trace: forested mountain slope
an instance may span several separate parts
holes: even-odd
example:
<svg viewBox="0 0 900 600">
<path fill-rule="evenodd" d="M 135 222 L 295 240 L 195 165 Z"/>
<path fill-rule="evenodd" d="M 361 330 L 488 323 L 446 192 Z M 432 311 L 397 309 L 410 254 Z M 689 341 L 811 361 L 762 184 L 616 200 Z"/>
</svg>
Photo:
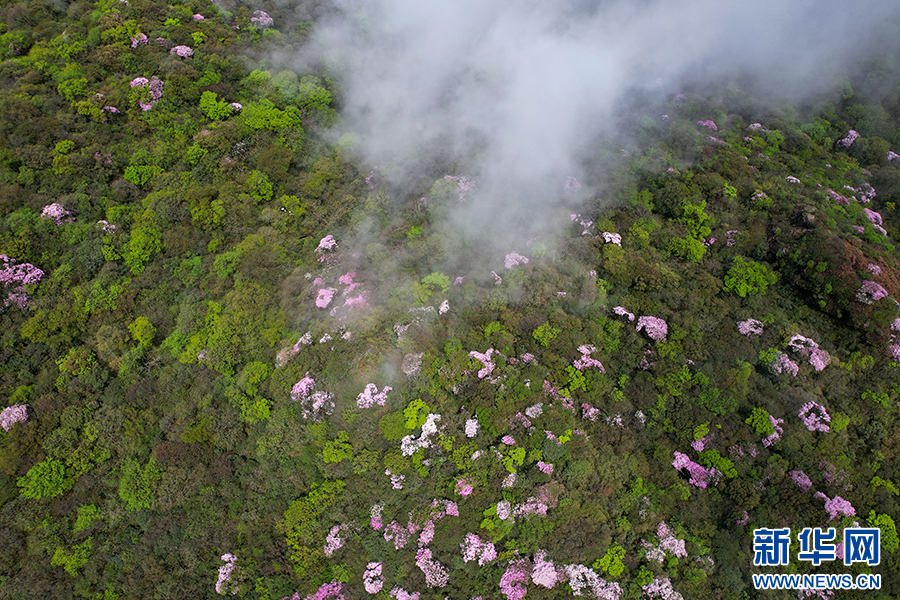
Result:
<svg viewBox="0 0 900 600">
<path fill-rule="evenodd" d="M 861 62 L 840 87 L 794 105 L 764 98 L 747 82 L 692 86 L 622 104 L 619 129 L 597 141 L 580 179 L 559 180 L 545 236 L 485 239 L 447 216 L 482 199 L 465 157 L 445 156 L 399 183 L 399 164 L 366 165 L 348 136 L 334 141 L 343 106 L 339 77 L 318 62 L 290 71 L 279 58 L 304 49 L 317 20 L 336 9 L 308 2 L 253 5 L 104 0 L 63 4 L 33 0 L 0 4 L 0 340 L 0 598 L 205 598 L 221 593 L 251 598 L 702 598 L 795 598 L 798 591 L 755 591 L 752 543 L 756 528 L 880 527 L 881 565 L 791 562 L 783 573 L 881 573 L 883 587 L 866 598 L 895 598 L 900 587 L 897 527 L 900 444 L 900 252 L 900 66 L 888 51 Z"/>
</svg>

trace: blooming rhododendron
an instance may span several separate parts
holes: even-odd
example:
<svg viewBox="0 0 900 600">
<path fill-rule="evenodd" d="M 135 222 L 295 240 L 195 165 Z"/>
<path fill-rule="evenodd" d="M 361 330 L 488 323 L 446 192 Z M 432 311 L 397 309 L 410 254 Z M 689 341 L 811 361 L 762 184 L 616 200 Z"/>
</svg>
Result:
<svg viewBox="0 0 900 600">
<path fill-rule="evenodd" d="M 702 120 L 697 122 L 697 125 L 709 128 L 713 131 L 718 131 L 718 128 L 714 121 L 710 120 Z"/>
<path fill-rule="evenodd" d="M 798 184 L 802 182 L 797 178 L 793 176 L 789 176 L 787 177 L 786 178 L 787 182 L 794 184 Z"/>
<path fill-rule="evenodd" d="M 863 283 L 857 292 L 856 299 L 862 303 L 870 305 L 888 295 L 887 290 L 879 284 L 873 281 L 864 281 Z"/>
<path fill-rule="evenodd" d="M 683 596 L 673 589 L 671 582 L 668 578 L 660 579 L 655 577 L 652 582 L 643 586 L 644 593 L 651 599 L 670 600 L 683 600 Z"/>
<path fill-rule="evenodd" d="M 367 593 L 371 594 L 375 594 L 382 590 L 384 582 L 384 578 L 382 574 L 383 562 L 369 562 L 367 566 L 366 570 L 363 576 L 364 587 Z"/>
<path fill-rule="evenodd" d="M 148 111 L 161 99 L 164 83 L 155 76 L 152 76 L 150 80 L 144 77 L 138 77 L 133 79 L 130 83 L 132 89 L 138 88 L 140 92 L 138 99 L 138 103 L 142 111 Z"/>
<path fill-rule="evenodd" d="M 349 527 L 347 524 L 333 526 L 326 537 L 326 542 L 323 548 L 324 554 L 329 557 L 332 556 L 335 551 L 343 547 L 345 540 L 340 537 L 341 532 L 345 530 Z"/>
<path fill-rule="evenodd" d="M 0 425 L 4 430 L 9 431 L 13 424 L 20 422 L 27 422 L 27 405 L 17 405 L 19 404 L 6 407 L 0 414 Z"/>
<path fill-rule="evenodd" d="M 578 347 L 578 351 L 582 354 L 581 358 L 574 361 L 574 365 L 578 370 L 582 371 L 585 369 L 593 367 L 599 369 L 600 373 L 605 373 L 605 369 L 601 363 L 595 359 L 591 358 L 590 354 L 596 350 L 595 346 L 583 345 Z"/>
<path fill-rule="evenodd" d="M 617 233 L 609 232 L 603 232 L 602 235 L 603 238 L 606 243 L 611 243 L 621 247 L 621 235 Z"/>
<path fill-rule="evenodd" d="M 323 288 L 318 291 L 318 295 L 315 301 L 315 305 L 319 308 L 325 309 L 331 302 L 334 295 L 337 290 L 333 288 Z"/>
<path fill-rule="evenodd" d="M 501 442 L 504 444 L 509 445 L 513 445 L 516 443 L 513 437 L 509 435 L 506 435 L 501 438 Z"/>
<path fill-rule="evenodd" d="M 834 498 L 826 501 L 825 506 L 826 511 L 829 513 L 831 519 L 839 518 L 839 516 L 853 516 L 857 514 L 851 503 L 837 495 Z"/>
<path fill-rule="evenodd" d="M 35 285 L 44 277 L 44 272 L 30 263 L 24 263 L 16 264 L 15 260 L 4 254 L 0 254 L 0 282 L 9 292 L 4 301 L 5 307 L 14 304 L 22 310 L 28 305 L 28 295 L 24 286 Z"/>
<path fill-rule="evenodd" d="M 624 316 L 628 317 L 629 321 L 635 321 L 635 315 L 629 312 L 624 308 L 620 306 L 613 308 L 614 313 L 620 316 Z"/>
<path fill-rule="evenodd" d="M 648 336 L 655 341 L 662 341 L 666 339 L 667 333 L 667 324 L 663 319 L 651 316 L 641 316 L 638 320 L 636 331 L 640 332 L 643 328 Z"/>
<path fill-rule="evenodd" d="M 43 207 L 41 214 L 41 218 L 48 218 L 54 221 L 54 223 L 58 226 L 65 222 L 71 222 L 71 213 L 63 208 L 63 206 L 58 203 L 53 203 Z"/>
<path fill-rule="evenodd" d="M 253 12 L 250 20 L 253 25 L 259 29 L 265 29 L 274 26 L 274 20 L 265 12 L 261 10 L 257 10 Z"/>
<path fill-rule="evenodd" d="M 378 392 L 376 384 L 368 383 L 365 388 L 357 397 L 357 406 L 360 408 L 369 408 L 374 405 L 384 406 L 387 398 L 387 393 L 393 389 L 389 386 L 385 386 L 381 392 Z"/>
<path fill-rule="evenodd" d="M 824 407 L 814 402 L 807 402 L 801 408 L 798 416 L 807 427 L 809 431 L 819 431 L 828 432 L 830 429 L 827 424 L 831 419 Z"/>
<path fill-rule="evenodd" d="M 510 252 L 512 253 L 507 254 L 505 258 L 504 265 L 507 270 L 519 265 L 524 265 L 528 263 L 528 258 L 521 255 L 515 252 Z"/>
<path fill-rule="evenodd" d="M 512 562 L 502 576 L 500 582 L 500 592 L 506 596 L 507 600 L 522 600 L 526 594 L 527 590 L 527 583 L 530 578 L 531 565 L 527 559 L 523 559 Z"/>
<path fill-rule="evenodd" d="M 750 338 L 760 336 L 763 332 L 763 323 L 755 319 L 749 319 L 745 321 L 737 322 L 737 325 L 740 333 Z"/>
<path fill-rule="evenodd" d="M 808 476 L 802 471 L 790 471 L 788 475 L 796 484 L 801 490 L 805 492 L 809 491 L 812 487 L 812 482 Z"/>
<path fill-rule="evenodd" d="M 558 580 L 558 575 L 553 562 L 546 559 L 546 551 L 541 550 L 536 553 L 534 561 L 534 565 L 531 577 L 534 584 L 551 589 L 555 586 Z"/>
<path fill-rule="evenodd" d="M 475 181 L 469 178 L 462 176 L 457 176 L 445 175 L 444 180 L 451 180 L 456 182 L 458 186 L 458 198 L 459 202 L 464 202 L 468 199 L 468 195 L 474 191 L 475 187 Z"/>
<path fill-rule="evenodd" d="M 131 38 L 131 48 L 135 48 L 139 45 L 143 45 L 148 43 L 148 39 L 146 35 L 140 32 L 137 36 Z"/>
<path fill-rule="evenodd" d="M 221 595 L 229 594 L 236 595 L 239 591 L 239 587 L 237 582 L 232 579 L 235 578 L 236 558 L 232 553 L 227 553 L 220 558 L 227 563 L 218 568 L 218 579 L 215 588 L 217 593 Z"/>
<path fill-rule="evenodd" d="M 469 356 L 477 359 L 485 366 L 478 371 L 478 378 L 481 379 L 491 374 L 495 368 L 495 364 L 491 361 L 491 357 L 494 352 L 494 348 L 489 348 L 484 354 L 474 351 L 469 352 Z"/>
<path fill-rule="evenodd" d="M 179 45 L 170 49 L 170 54 L 176 54 L 180 57 L 185 58 L 191 57 L 193 55 L 193 51 L 190 47 L 183 45 Z"/>
<path fill-rule="evenodd" d="M 403 589 L 396 585 L 389 593 L 390 596 L 396 600 L 419 600 L 420 596 L 419 592 L 415 592 L 411 594 L 407 592 Z"/>
<path fill-rule="evenodd" d="M 427 587 L 439 588 L 447 585 L 449 578 L 449 574 L 448 569 L 432 558 L 432 553 L 430 549 L 426 548 L 420 548 L 416 554 L 416 565 L 421 569 L 425 576 L 425 580 Z"/>
<path fill-rule="evenodd" d="M 477 418 L 473 417 L 474 418 L 467 419 L 465 423 L 465 431 L 466 437 L 470 438 L 474 438 L 477 434 L 479 428 L 479 424 Z"/>
<path fill-rule="evenodd" d="M 840 140 L 838 140 L 837 145 L 845 148 L 849 148 L 858 137 L 859 139 L 859 134 L 854 130 L 849 130 L 849 131 L 846 137 Z"/>
<path fill-rule="evenodd" d="M 466 479 L 459 479 L 456 484 L 455 489 L 456 493 L 462 496 L 468 496 L 472 494 L 474 490 L 474 487 L 468 483 Z"/>
<path fill-rule="evenodd" d="M 676 451 L 674 454 L 675 459 L 672 464 L 677 470 L 686 469 L 690 476 L 690 483 L 700 488 L 706 488 L 711 480 L 716 484 L 719 473 L 716 469 L 707 469 L 697 463 L 691 461 L 687 455 Z"/>
<path fill-rule="evenodd" d="M 538 461 L 536 464 L 537 468 L 543 473 L 548 475 L 552 474 L 554 470 L 554 466 L 550 463 L 546 463 L 542 461 Z"/>
<path fill-rule="evenodd" d="M 793 376 L 797 375 L 799 371 L 799 366 L 794 362 L 785 354 L 779 351 L 770 365 L 770 367 L 776 374 L 780 374 L 785 371 L 789 373 Z"/>
<path fill-rule="evenodd" d="M 473 533 L 469 533 L 464 537 L 464 542 L 459 545 L 462 550 L 463 559 L 466 563 L 472 561 L 477 560 L 480 567 L 481 566 L 496 559 L 497 555 L 495 547 L 493 543 L 481 540 L 479 536 Z"/>
<path fill-rule="evenodd" d="M 419 353 L 415 354 L 411 353 L 412 354 L 406 354 L 402 360 L 401 367 L 402 372 L 409 377 L 415 377 L 421 372 L 422 360 L 424 356 L 424 353 Z"/>
<path fill-rule="evenodd" d="M 598 576 L 596 572 L 586 566 L 579 564 L 574 564 L 565 566 L 565 572 L 569 579 L 568 583 L 572 591 L 575 596 L 582 596 L 586 590 L 593 594 L 593 597 L 599 600 L 618 600 L 623 591 L 620 585 L 615 582 L 607 582 Z"/>
</svg>

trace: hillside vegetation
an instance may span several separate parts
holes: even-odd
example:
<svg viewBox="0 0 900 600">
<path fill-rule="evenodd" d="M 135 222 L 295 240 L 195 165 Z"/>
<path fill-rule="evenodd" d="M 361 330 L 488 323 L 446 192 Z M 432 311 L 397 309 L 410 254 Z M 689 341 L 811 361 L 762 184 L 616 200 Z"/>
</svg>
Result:
<svg viewBox="0 0 900 600">
<path fill-rule="evenodd" d="M 551 218 L 559 232 L 508 247 L 443 223 L 456 206 L 480 201 L 477 177 L 449 158 L 401 186 L 391 177 L 397 165 L 365 165 L 349 140 L 330 141 L 342 107 L 338 77 L 319 64 L 294 72 L 271 58 L 300 51 L 328 6 L 305 2 L 234 6 L 142 0 L 56 3 L 0 2 L 0 395 L 0 598 L 205 598 L 220 593 L 250 598 L 617 598 L 796 598 L 796 591 L 758 593 L 752 586 L 753 557 L 753 529 L 789 527 L 881 527 L 880 566 L 826 562 L 819 568 L 793 558 L 785 573 L 881 573 L 883 587 L 866 598 L 892 598 L 900 588 L 898 542 L 900 355 L 900 65 L 888 54 L 866 60 L 838 89 L 804 103 L 775 102 L 732 85 L 676 90 L 651 109 L 637 100 L 623 110 L 622 129 L 599 142 L 582 181 L 561 181 Z M 580 187 L 601 191 L 576 203 Z"/>
</svg>

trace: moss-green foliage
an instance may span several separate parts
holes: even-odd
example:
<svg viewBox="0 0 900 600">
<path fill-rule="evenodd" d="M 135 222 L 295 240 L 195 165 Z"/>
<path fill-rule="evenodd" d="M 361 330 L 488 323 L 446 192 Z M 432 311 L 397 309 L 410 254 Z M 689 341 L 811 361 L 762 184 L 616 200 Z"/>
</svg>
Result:
<svg viewBox="0 0 900 600">
<path fill-rule="evenodd" d="M 341 431 L 336 438 L 327 442 L 323 450 L 323 458 L 325 463 L 338 463 L 344 460 L 353 458 L 353 448 L 349 441 L 349 437 L 346 431 Z"/>
<path fill-rule="evenodd" d="M 595 569 L 601 569 L 610 575 L 614 579 L 618 579 L 625 570 L 625 565 L 622 560 L 626 555 L 625 549 L 618 544 L 614 544 L 607 549 L 603 557 L 597 559 L 593 565 Z"/>
<path fill-rule="evenodd" d="M 410 430 L 415 429 L 424 425 L 428 415 L 431 411 L 430 407 L 420 399 L 415 399 L 403 410 L 403 414 L 405 421 L 405 428 Z"/>
<path fill-rule="evenodd" d="M 200 98 L 199 107 L 202 113 L 212 120 L 221 120 L 226 118 L 231 115 L 234 111 L 230 105 L 222 99 L 220 102 L 214 92 L 207 91 L 202 93 Z"/>
<path fill-rule="evenodd" d="M 900 545 L 900 538 L 898 535 L 895 523 L 892 517 L 886 514 L 878 514 L 874 511 L 870 511 L 867 521 L 867 526 L 875 528 L 879 528 L 881 532 L 881 547 L 891 554 L 895 553 Z"/>
<path fill-rule="evenodd" d="M 87 564 L 92 548 L 92 538 L 88 538 L 84 542 L 69 549 L 61 547 L 57 547 L 51 559 L 51 564 L 55 566 L 62 566 L 68 574 L 74 577 L 79 576 L 78 570 Z"/>
<path fill-rule="evenodd" d="M 561 329 L 551 326 L 548 322 L 534 329 L 533 338 L 545 348 L 547 348 L 554 339 L 561 333 Z"/>
<path fill-rule="evenodd" d="M 32 499 L 52 498 L 60 495 L 66 491 L 72 482 L 67 480 L 63 463 L 56 459 L 48 458 L 31 466 L 24 477 L 20 478 L 16 484 L 21 488 L 20 494 L 23 498 Z"/>
<path fill-rule="evenodd" d="M 156 492 L 163 475 L 161 470 L 155 459 L 151 458 L 143 467 L 137 460 L 127 459 L 123 464 L 119 479 L 118 493 L 120 498 L 125 501 L 129 510 L 151 509 L 156 503 Z"/>
<path fill-rule="evenodd" d="M 134 340 L 138 342 L 139 346 L 146 348 L 151 346 L 156 333 L 156 329 L 145 316 L 140 316 L 127 327 Z"/>
<path fill-rule="evenodd" d="M 772 272 L 764 265 L 738 256 L 726 275 L 724 281 L 724 289 L 737 294 L 743 298 L 749 295 L 764 294 L 769 285 L 777 281 L 777 274 Z"/>
<path fill-rule="evenodd" d="M 768 436 L 774 434 L 774 427 L 770 420 L 770 414 L 764 409 L 758 407 L 753 409 L 750 416 L 744 421 L 753 427 L 757 434 L 763 436 Z"/>
<path fill-rule="evenodd" d="M 246 104 L 241 112 L 240 121 L 252 130 L 272 130 L 280 128 L 292 128 L 301 125 L 301 116 L 299 110 L 293 106 L 289 106 L 284 110 L 279 110 L 269 99 L 263 99 L 259 101 Z"/>
</svg>

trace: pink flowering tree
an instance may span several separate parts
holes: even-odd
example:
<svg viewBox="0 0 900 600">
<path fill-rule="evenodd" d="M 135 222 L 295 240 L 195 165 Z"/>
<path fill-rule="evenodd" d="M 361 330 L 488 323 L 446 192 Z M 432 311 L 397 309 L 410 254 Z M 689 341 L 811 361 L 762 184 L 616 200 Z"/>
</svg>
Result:
<svg viewBox="0 0 900 600">
<path fill-rule="evenodd" d="M 50 219 L 58 226 L 64 223 L 68 223 L 72 221 L 70 212 L 64 209 L 64 207 L 58 203 L 53 203 L 43 207 L 41 214 L 41 218 Z"/>
<path fill-rule="evenodd" d="M 817 431 L 828 432 L 830 429 L 828 424 L 831 419 L 824 407 L 815 402 L 807 402 L 800 409 L 798 416 L 809 431 Z"/>
<path fill-rule="evenodd" d="M 226 563 L 219 568 L 218 573 L 218 579 L 215 588 L 217 593 L 221 595 L 236 595 L 240 589 L 239 582 L 241 578 L 241 574 L 239 569 L 236 565 L 237 561 L 236 557 L 231 553 L 227 553 L 220 558 Z"/>
<path fill-rule="evenodd" d="M 643 329 L 652 340 L 656 341 L 665 341 L 667 334 L 667 323 L 661 318 L 650 316 L 643 316 L 638 319 L 636 330 L 639 332 Z"/>
<path fill-rule="evenodd" d="M 879 300 L 888 296 L 887 290 L 879 284 L 873 281 L 864 281 L 861 286 L 857 291 L 856 299 L 863 304 L 872 305 L 874 302 Z"/>
<path fill-rule="evenodd" d="M 5 408 L 0 414 L 0 425 L 4 430 L 9 431 L 13 424 L 21 422 L 27 422 L 27 405 L 20 405 L 16 404 Z"/>
<path fill-rule="evenodd" d="M 697 121 L 697 125 L 700 126 L 705 127 L 713 131 L 718 131 L 718 128 L 714 121 L 710 120 Z"/>
<path fill-rule="evenodd" d="M 384 562 L 369 562 L 363 576 L 364 589 L 370 594 L 376 594 L 381 591 L 384 584 L 384 578 L 382 572 Z"/>
<path fill-rule="evenodd" d="M 605 373 L 605 370 L 602 364 L 598 360 L 591 358 L 590 354 L 597 350 L 594 346 L 586 345 L 578 346 L 578 351 L 582 354 L 581 358 L 574 361 L 574 366 L 580 371 L 589 368 L 597 368 L 601 373 Z"/>
<path fill-rule="evenodd" d="M 474 351 L 469 352 L 469 356 L 476 359 L 483 364 L 483 368 L 478 371 L 478 378 L 482 379 L 490 375 L 493 371 L 496 365 L 491 360 L 492 355 L 494 352 L 494 348 L 489 348 L 485 353 L 481 353 Z"/>
<path fill-rule="evenodd" d="M 253 26 L 254 26 L 258 29 L 266 29 L 272 27 L 274 24 L 274 20 L 265 12 L 261 10 L 258 10 L 253 12 L 250 20 Z"/>
<path fill-rule="evenodd" d="M 847 136 L 837 142 L 837 146 L 845 148 L 849 148 L 854 142 L 854 141 L 860 137 L 858 133 L 854 130 L 849 130 Z"/>
<path fill-rule="evenodd" d="M 521 255 L 515 252 L 510 252 L 512 253 L 507 254 L 504 261 L 504 265 L 507 270 L 514 268 L 515 266 L 524 265 L 529 262 L 528 258 Z"/>
<path fill-rule="evenodd" d="M 817 497 L 821 496 L 826 498 L 825 507 L 826 510 L 829 514 L 831 520 L 842 516 L 855 516 L 856 512 L 855 509 L 850 502 L 837 495 L 832 499 L 827 499 L 824 494 L 818 493 Z"/>
<path fill-rule="evenodd" d="M 193 54 L 193 50 L 188 46 L 182 45 L 178 45 L 170 49 L 170 54 L 175 54 L 183 58 L 190 58 Z"/>
<path fill-rule="evenodd" d="M 555 586 L 559 579 L 556 567 L 552 561 L 548 560 L 546 551 L 541 550 L 536 553 L 534 560 L 534 564 L 531 577 L 533 583 L 546 588 L 551 589 Z"/>
<path fill-rule="evenodd" d="M 385 386 L 381 392 L 378 392 L 377 386 L 375 384 L 369 383 L 361 393 L 357 397 L 357 406 L 360 408 L 371 408 L 373 405 L 384 406 L 387 398 L 387 393 L 393 389 L 389 386 Z"/>
<path fill-rule="evenodd" d="M 8 294 L 4 301 L 5 306 L 14 305 L 21 309 L 27 308 L 29 298 L 26 286 L 38 285 L 45 273 L 30 263 L 18 263 L 4 254 L 0 254 L 0 281 L 6 289 Z"/>
<path fill-rule="evenodd" d="M 737 325 L 740 333 L 750 338 L 761 336 L 764 330 L 762 322 L 752 318 L 745 321 L 737 322 Z"/>
<path fill-rule="evenodd" d="M 635 315 L 623 307 L 618 306 L 613 309 L 614 313 L 620 316 L 627 317 L 629 321 L 633 322 L 635 319 Z"/>
<path fill-rule="evenodd" d="M 511 562 L 502 576 L 500 582 L 500 592 L 509 600 L 522 600 L 525 596 L 527 592 L 527 583 L 530 579 L 531 571 L 532 571 L 529 559 L 522 559 Z"/>
<path fill-rule="evenodd" d="M 460 545 L 464 562 L 477 561 L 480 567 L 496 559 L 497 555 L 493 542 L 484 541 L 476 534 L 470 533 L 465 536 L 464 541 Z"/>
</svg>

